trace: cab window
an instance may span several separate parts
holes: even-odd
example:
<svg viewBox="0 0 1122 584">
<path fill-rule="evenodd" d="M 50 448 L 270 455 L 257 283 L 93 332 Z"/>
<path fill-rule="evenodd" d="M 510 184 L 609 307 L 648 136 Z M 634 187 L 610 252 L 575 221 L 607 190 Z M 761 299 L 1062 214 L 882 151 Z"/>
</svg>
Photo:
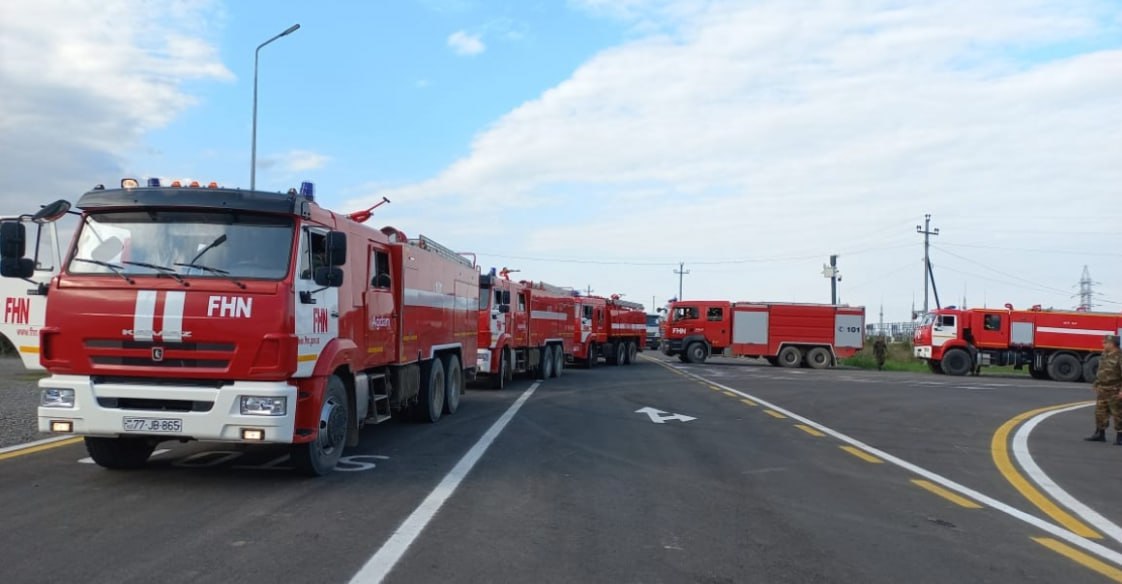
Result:
<svg viewBox="0 0 1122 584">
<path fill-rule="evenodd" d="M 391 285 L 389 258 L 388 253 L 380 251 L 374 251 L 371 256 L 371 271 L 372 277 L 371 282 L 371 286 L 377 289 L 388 289 Z"/>
<path fill-rule="evenodd" d="M 723 309 L 719 307 L 712 307 L 707 310 L 707 321 L 721 321 L 723 318 Z"/>
<path fill-rule="evenodd" d="M 517 298 L 518 302 L 518 311 L 521 312 L 525 311 L 526 307 L 526 298 L 525 293 L 519 293 Z"/>
<path fill-rule="evenodd" d="M 988 314 L 984 316 L 984 330 L 989 331 L 997 331 L 1001 329 L 1001 316 L 996 314 Z"/>
<path fill-rule="evenodd" d="M 688 306 L 684 307 L 677 307 L 674 312 L 673 319 L 674 321 L 689 320 L 694 320 L 699 318 L 699 309 L 694 306 Z"/>
<path fill-rule="evenodd" d="M 944 327 L 955 327 L 955 315 L 940 315 L 937 322 L 937 326 Z"/>
</svg>

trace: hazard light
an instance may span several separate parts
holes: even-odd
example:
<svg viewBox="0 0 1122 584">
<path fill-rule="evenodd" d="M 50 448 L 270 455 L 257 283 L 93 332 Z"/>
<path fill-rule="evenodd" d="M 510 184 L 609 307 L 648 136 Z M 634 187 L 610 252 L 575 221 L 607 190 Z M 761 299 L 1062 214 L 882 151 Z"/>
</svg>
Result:
<svg viewBox="0 0 1122 584">
<path fill-rule="evenodd" d="M 121 187 L 125 189 L 130 189 L 139 187 L 139 183 L 137 179 L 133 178 L 123 178 L 120 183 Z"/>
<path fill-rule="evenodd" d="M 300 196 L 309 201 L 314 202 L 315 198 L 314 189 L 314 184 L 309 181 L 302 181 L 300 187 L 299 192 Z"/>
<path fill-rule="evenodd" d="M 174 188 L 178 188 L 182 187 L 181 181 L 177 180 L 172 181 L 172 182 L 170 186 Z"/>
<path fill-rule="evenodd" d="M 192 180 L 189 184 L 189 187 L 194 188 L 198 188 L 200 187 L 200 183 L 196 180 Z"/>
</svg>

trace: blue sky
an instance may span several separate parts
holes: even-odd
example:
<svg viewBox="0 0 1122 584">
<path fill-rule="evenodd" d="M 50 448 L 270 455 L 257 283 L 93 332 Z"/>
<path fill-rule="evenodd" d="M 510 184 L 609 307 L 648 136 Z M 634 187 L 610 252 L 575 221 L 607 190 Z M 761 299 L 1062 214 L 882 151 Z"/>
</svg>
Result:
<svg viewBox="0 0 1122 584">
<path fill-rule="evenodd" d="M 283 190 L 304 177 L 315 181 L 326 204 L 343 202 L 345 194 L 367 183 L 402 184 L 428 178 L 467 153 L 472 136 L 503 114 L 565 79 L 589 56 L 620 41 L 628 34 L 624 24 L 553 2 L 478 2 L 433 0 L 429 2 L 349 2 L 327 3 L 250 1 L 225 4 L 214 38 L 220 58 L 237 78 L 226 82 L 201 81 L 184 87 L 200 101 L 165 128 L 151 132 L 130 158 L 134 171 L 215 178 L 230 186 L 248 186 L 254 48 L 296 22 L 301 29 L 263 48 L 259 69 L 258 162 L 294 151 L 314 152 L 328 158 L 322 167 L 294 173 L 275 166 L 258 169 L 258 187 Z M 459 31 L 478 39 L 486 48 L 479 54 L 461 55 L 448 45 L 448 38 Z"/>
<path fill-rule="evenodd" d="M 820 273 L 830 254 L 839 254 L 841 299 L 901 321 L 923 296 L 922 241 L 914 227 L 930 212 L 941 234 L 933 240 L 932 257 L 943 303 L 1074 306 L 1074 284 L 1088 265 L 1103 309 L 1122 310 L 1122 208 L 1117 204 L 1122 173 L 1122 6 L 1115 0 L 926 0 L 609 0 L 332 2 L 183 0 L 177 2 L 10 0 L 0 7 L 0 213 L 10 213 L 128 175 L 191 178 L 248 188 L 253 52 L 256 45 L 297 22 L 302 28 L 261 51 L 257 187 L 279 191 L 312 179 L 322 205 L 345 212 L 391 197 L 372 222 L 428 235 L 457 250 L 479 252 L 482 268 L 510 266 L 526 277 L 660 305 L 678 291 L 677 262 L 686 262 L 685 296 L 753 300 L 826 301 L 830 286 Z"/>
</svg>

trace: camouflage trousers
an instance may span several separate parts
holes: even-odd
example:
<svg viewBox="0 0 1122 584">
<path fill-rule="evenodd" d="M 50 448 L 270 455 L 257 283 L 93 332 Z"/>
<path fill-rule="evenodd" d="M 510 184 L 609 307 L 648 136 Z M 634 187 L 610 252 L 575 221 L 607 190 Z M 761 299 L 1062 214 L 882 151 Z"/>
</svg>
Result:
<svg viewBox="0 0 1122 584">
<path fill-rule="evenodd" d="M 1108 419 L 1113 418 L 1114 429 L 1118 432 L 1122 432 L 1122 400 L 1119 399 L 1118 394 L 1119 388 L 1114 388 L 1096 387 L 1097 397 L 1095 407 L 1095 419 L 1096 429 L 1106 429 L 1108 425 Z"/>
</svg>

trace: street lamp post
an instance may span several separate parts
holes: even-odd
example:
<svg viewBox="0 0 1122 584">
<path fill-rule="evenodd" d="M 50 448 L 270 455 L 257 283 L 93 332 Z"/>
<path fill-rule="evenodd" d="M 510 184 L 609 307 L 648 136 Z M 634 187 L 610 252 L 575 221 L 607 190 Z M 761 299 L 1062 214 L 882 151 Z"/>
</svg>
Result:
<svg viewBox="0 0 1122 584">
<path fill-rule="evenodd" d="M 266 41 L 258 46 L 255 52 L 254 73 L 253 109 L 252 132 L 251 159 L 251 173 L 250 190 L 255 190 L 256 150 L 257 110 L 258 78 L 258 68 L 259 54 L 261 49 L 270 43 L 278 39 L 294 32 L 300 28 L 300 24 L 295 24 L 284 31 Z"/>
</svg>

